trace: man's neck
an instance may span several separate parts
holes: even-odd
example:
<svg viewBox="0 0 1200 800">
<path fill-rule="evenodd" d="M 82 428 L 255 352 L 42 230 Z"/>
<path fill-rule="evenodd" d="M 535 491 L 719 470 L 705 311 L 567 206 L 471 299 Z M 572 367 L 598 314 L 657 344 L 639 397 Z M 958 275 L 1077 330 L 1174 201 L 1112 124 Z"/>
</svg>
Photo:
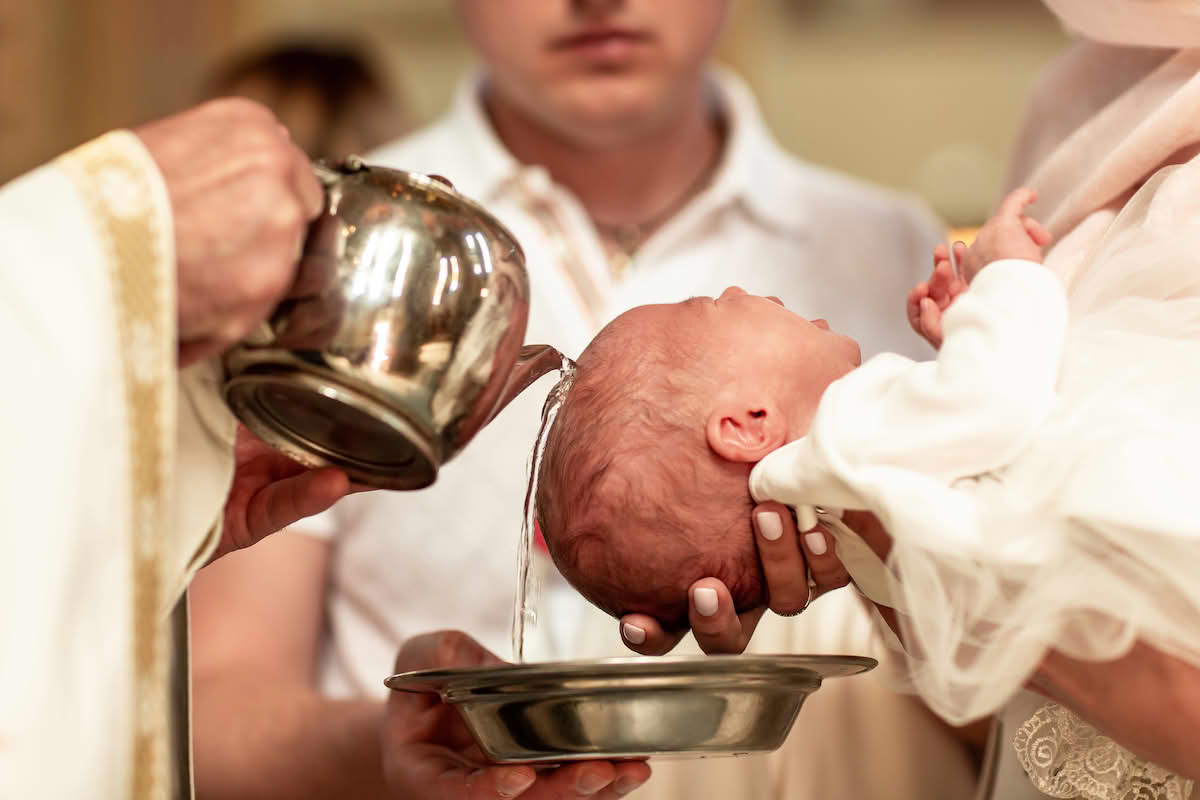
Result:
<svg viewBox="0 0 1200 800">
<path fill-rule="evenodd" d="M 597 226 L 617 228 L 661 224 L 701 188 L 719 158 L 724 138 L 720 121 L 705 100 L 702 87 L 698 84 L 692 101 L 681 106 L 678 112 L 654 128 L 607 147 L 574 142 L 535 121 L 492 91 L 487 94 L 487 109 L 500 140 L 520 162 L 543 164 L 555 181 L 573 192 Z"/>
</svg>

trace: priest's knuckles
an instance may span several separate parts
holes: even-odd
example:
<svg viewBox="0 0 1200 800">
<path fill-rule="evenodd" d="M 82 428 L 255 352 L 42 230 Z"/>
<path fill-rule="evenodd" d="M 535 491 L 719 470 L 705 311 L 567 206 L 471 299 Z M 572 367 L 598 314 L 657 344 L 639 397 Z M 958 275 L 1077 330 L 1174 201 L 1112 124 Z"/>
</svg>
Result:
<svg viewBox="0 0 1200 800">
<path fill-rule="evenodd" d="M 216 354 L 243 338 L 263 321 L 296 283 L 296 271 L 309 222 L 319 214 L 324 204 L 323 189 L 313 174 L 308 157 L 292 143 L 287 132 L 268 109 L 249 100 L 230 98 L 211 102 L 136 129 L 164 178 L 171 207 L 175 234 L 180 364 Z"/>
</svg>

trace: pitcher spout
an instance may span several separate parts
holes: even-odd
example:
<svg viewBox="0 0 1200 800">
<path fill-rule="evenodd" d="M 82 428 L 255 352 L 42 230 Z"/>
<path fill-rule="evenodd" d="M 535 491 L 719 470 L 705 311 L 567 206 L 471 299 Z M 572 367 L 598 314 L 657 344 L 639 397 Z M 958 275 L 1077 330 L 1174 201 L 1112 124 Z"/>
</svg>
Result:
<svg viewBox="0 0 1200 800">
<path fill-rule="evenodd" d="M 536 344 L 523 346 L 519 353 L 516 363 L 511 372 L 500 400 L 488 420 L 488 423 L 517 396 L 540 378 L 550 372 L 563 369 L 565 365 L 572 364 L 557 349 L 549 345 Z"/>
</svg>

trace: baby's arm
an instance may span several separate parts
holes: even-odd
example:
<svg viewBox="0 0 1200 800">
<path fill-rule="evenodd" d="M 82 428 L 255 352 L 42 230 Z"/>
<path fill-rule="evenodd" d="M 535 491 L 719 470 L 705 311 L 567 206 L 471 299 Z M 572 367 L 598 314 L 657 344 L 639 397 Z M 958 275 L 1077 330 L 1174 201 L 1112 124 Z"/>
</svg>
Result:
<svg viewBox="0 0 1200 800">
<path fill-rule="evenodd" d="M 880 354 L 826 388 L 809 433 L 767 455 L 752 471 L 750 485 L 755 500 L 774 500 L 793 506 L 817 504 L 842 508 L 875 508 L 875 493 L 907 481 L 934 490 L 963 477 L 981 474 L 1008 464 L 1028 443 L 1053 406 L 1068 317 L 1066 296 L 1053 273 L 1026 260 L 1008 259 L 989 264 L 971 291 L 964 294 L 946 314 L 946 340 L 935 361 L 918 363 L 894 354 Z"/>
<path fill-rule="evenodd" d="M 913 329 L 936 349 L 942 347 L 942 314 L 958 296 L 962 294 L 984 266 L 997 260 L 1016 259 L 1042 263 L 1042 249 L 1052 241 L 1052 237 L 1037 221 L 1024 214 L 1025 208 L 1036 200 L 1036 190 L 1018 189 L 1008 195 L 996 213 L 980 230 L 975 241 L 969 248 L 959 241 L 953 244 L 954 260 L 944 245 L 939 245 L 934 252 L 934 269 L 929 281 L 914 287 L 907 299 L 908 318 Z"/>
</svg>

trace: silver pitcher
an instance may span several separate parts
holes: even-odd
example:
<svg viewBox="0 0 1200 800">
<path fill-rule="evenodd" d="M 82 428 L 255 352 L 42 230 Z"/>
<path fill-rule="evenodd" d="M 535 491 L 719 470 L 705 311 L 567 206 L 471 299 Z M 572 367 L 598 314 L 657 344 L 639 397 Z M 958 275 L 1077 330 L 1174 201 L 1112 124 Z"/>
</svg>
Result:
<svg viewBox="0 0 1200 800">
<path fill-rule="evenodd" d="M 523 346 L 529 307 L 529 284 L 521 248 L 511 233 L 484 209 L 456 192 L 444 179 L 366 165 L 354 158 L 337 167 L 315 166 L 326 192 L 326 208 L 310 227 L 294 296 L 282 303 L 262 330 L 226 354 L 225 400 L 238 418 L 263 440 L 309 467 L 339 466 L 357 483 L 388 489 L 418 489 L 433 483 L 440 467 L 460 451 L 499 410 L 538 377 L 561 366 L 561 355 L 546 345 Z"/>
</svg>

